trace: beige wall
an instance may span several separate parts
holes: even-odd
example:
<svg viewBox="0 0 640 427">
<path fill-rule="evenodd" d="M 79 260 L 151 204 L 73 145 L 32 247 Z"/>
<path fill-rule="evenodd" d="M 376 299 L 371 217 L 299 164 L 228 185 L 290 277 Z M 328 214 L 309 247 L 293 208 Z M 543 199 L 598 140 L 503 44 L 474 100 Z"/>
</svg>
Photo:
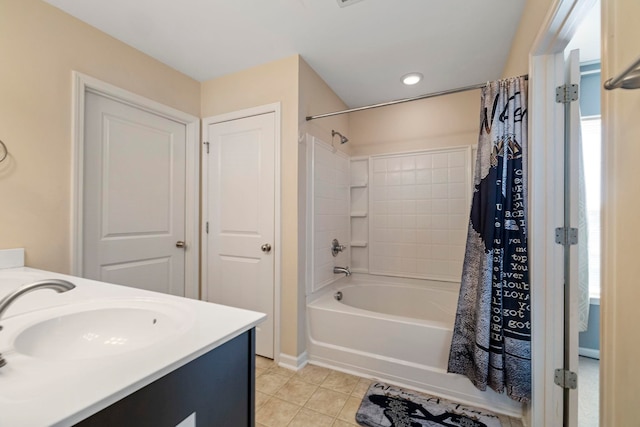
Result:
<svg viewBox="0 0 640 427">
<path fill-rule="evenodd" d="M 200 84 L 176 71 L 39 0 L 0 0 L 0 138 L 7 145 L 10 155 L 0 166 L 0 248 L 25 247 L 28 266 L 66 273 L 70 271 L 71 112 L 71 96 L 72 70 L 78 71 L 183 111 L 198 116 L 200 108 Z"/>
<path fill-rule="evenodd" d="M 480 94 L 478 90 L 471 91 L 363 111 L 350 114 L 350 131 L 353 143 L 352 148 L 352 155 L 366 155 L 468 145 L 477 145 L 477 134 L 479 123 Z"/>
<path fill-rule="evenodd" d="M 534 42 L 550 8 L 553 4 L 555 0 L 527 0 L 525 6 L 520 23 L 515 36 L 513 39 L 508 59 L 503 71 L 504 78 L 517 76 L 527 74 L 529 70 L 529 55 Z"/>
<path fill-rule="evenodd" d="M 344 103 L 310 66 L 301 58 L 300 65 L 300 79 L 299 130 L 301 135 L 307 133 L 327 143 L 331 143 L 331 131 L 336 130 L 351 139 L 349 113 L 310 121 L 306 121 L 307 116 L 344 110 L 348 108 Z M 335 147 L 348 154 L 353 145 L 349 143 L 342 145 L 337 141 L 339 137 L 335 136 Z"/>
<path fill-rule="evenodd" d="M 638 243 L 640 236 L 640 192 L 638 166 L 640 155 L 640 90 L 617 90 L 602 92 L 603 129 L 604 183 L 602 192 L 603 218 L 603 286 L 601 300 L 601 366 L 602 426 L 627 426 L 638 425 L 638 401 L 640 394 L 640 334 L 638 330 L 640 319 L 638 307 L 640 300 L 640 269 Z M 602 72 L 603 80 L 617 75 L 635 61 L 640 53 L 640 27 L 637 20 L 640 15 L 640 3 L 636 1 L 620 0 L 602 0 L 603 39 L 602 44 Z"/>
<path fill-rule="evenodd" d="M 299 304 L 298 279 L 298 120 L 298 94 L 299 56 L 295 55 L 290 57 L 202 83 L 201 100 L 201 116 L 205 118 L 221 114 L 273 103 L 280 102 L 282 115 L 281 120 L 281 194 L 282 198 L 281 209 L 282 215 L 281 310 L 280 328 L 281 352 L 291 356 L 297 356 L 304 343 L 299 340 L 300 326 L 298 322 L 299 311 L 303 309 Z"/>
<path fill-rule="evenodd" d="M 283 241 L 281 344 L 283 353 L 296 356 L 304 350 L 304 329 L 299 321 L 304 316 L 304 292 L 298 293 L 298 213 L 298 133 L 307 131 L 330 142 L 330 129 L 335 128 L 348 135 L 347 116 L 307 126 L 303 116 L 319 111 L 343 109 L 344 105 L 308 65 L 295 56 L 201 84 L 39 0 L 0 0 L 0 49 L 3 65 L 0 69 L 0 137 L 8 146 L 11 156 L 0 165 L 0 192 L 2 196 L 0 248 L 26 247 L 27 266 L 68 273 L 70 269 L 71 146 L 71 71 L 75 70 L 196 116 L 204 117 L 275 102 L 282 102 L 282 237 Z M 299 97 L 299 75 L 306 94 Z"/>
</svg>

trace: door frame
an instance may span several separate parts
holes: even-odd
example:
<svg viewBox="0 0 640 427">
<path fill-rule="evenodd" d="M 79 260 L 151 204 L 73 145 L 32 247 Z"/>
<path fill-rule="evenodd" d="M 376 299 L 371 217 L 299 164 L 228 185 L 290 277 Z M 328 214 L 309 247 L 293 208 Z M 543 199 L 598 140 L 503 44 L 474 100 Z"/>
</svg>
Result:
<svg viewBox="0 0 640 427">
<path fill-rule="evenodd" d="M 531 426 L 554 425 L 563 425 L 563 389 L 553 383 L 554 369 L 563 367 L 564 338 L 562 328 L 556 327 L 564 323 L 564 296 L 563 292 L 564 270 L 563 247 L 555 243 L 555 228 L 564 225 L 564 186 L 557 183 L 564 182 L 564 146 L 557 141 L 564 141 L 564 106 L 555 102 L 555 88 L 565 83 L 565 65 L 564 50 L 595 0 L 555 0 L 532 46 L 529 57 L 529 118 L 530 122 L 529 147 L 529 235 L 532 305 L 532 402 L 526 415 Z"/>
<path fill-rule="evenodd" d="M 274 209 L 274 303 L 274 359 L 277 364 L 280 359 L 280 322 L 281 278 L 282 242 L 281 233 L 281 110 L 281 102 L 268 104 L 207 117 L 202 119 L 202 136 L 203 144 L 207 143 L 209 138 L 208 131 L 208 125 L 241 119 L 263 114 L 274 113 L 275 127 L 275 137 L 274 194 L 275 198 Z M 208 208 L 209 204 L 208 179 L 209 167 L 207 159 L 203 157 L 202 166 L 202 222 L 201 226 L 202 234 L 202 258 L 201 269 L 202 287 L 201 300 L 207 300 L 208 294 L 208 245 L 206 224 L 209 218 Z"/>
<path fill-rule="evenodd" d="M 72 71 L 72 152 L 71 243 L 71 274 L 82 277 L 83 253 L 83 216 L 84 164 L 85 98 L 88 91 L 185 125 L 186 131 L 185 239 L 189 243 L 185 251 L 185 286 L 184 293 L 187 298 L 199 299 L 199 254 L 200 248 L 199 235 L 199 192 L 200 164 L 199 137 L 200 137 L 199 118 L 76 71 Z"/>
</svg>

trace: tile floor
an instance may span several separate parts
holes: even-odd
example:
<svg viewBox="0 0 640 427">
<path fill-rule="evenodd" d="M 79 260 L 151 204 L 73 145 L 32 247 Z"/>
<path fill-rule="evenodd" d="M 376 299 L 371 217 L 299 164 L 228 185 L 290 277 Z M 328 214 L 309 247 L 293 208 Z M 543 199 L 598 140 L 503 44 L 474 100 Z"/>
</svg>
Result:
<svg viewBox="0 0 640 427">
<path fill-rule="evenodd" d="M 579 359 L 579 367 L 578 408 L 578 426 L 583 427 L 598 427 L 599 423 L 599 360 L 580 356 Z"/>
<path fill-rule="evenodd" d="M 307 365 L 298 372 L 279 367 L 272 360 L 256 356 L 256 427 L 347 427 L 358 426 L 354 418 L 360 403 L 372 380 L 366 379 L 313 365 Z M 501 418 L 504 427 L 523 427 L 518 419 Z"/>
</svg>

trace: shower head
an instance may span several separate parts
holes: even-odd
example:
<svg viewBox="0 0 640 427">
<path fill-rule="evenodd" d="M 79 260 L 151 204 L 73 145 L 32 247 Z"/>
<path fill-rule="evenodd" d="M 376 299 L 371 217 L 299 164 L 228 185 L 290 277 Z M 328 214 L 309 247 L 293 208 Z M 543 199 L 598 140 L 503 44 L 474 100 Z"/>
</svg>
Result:
<svg viewBox="0 0 640 427">
<path fill-rule="evenodd" d="M 332 138 L 336 135 L 338 135 L 340 138 L 340 143 L 343 144 L 347 143 L 349 140 L 349 139 L 341 134 L 341 133 L 334 130 L 332 130 Z"/>
</svg>

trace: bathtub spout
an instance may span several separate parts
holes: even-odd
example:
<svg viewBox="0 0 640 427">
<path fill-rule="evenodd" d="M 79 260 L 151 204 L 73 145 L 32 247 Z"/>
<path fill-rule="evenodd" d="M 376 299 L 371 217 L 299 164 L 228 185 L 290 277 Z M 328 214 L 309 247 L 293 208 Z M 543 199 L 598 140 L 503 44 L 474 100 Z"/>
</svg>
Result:
<svg viewBox="0 0 640 427">
<path fill-rule="evenodd" d="M 351 272 L 348 266 L 346 267 L 334 267 L 333 272 L 335 274 L 339 274 L 343 273 L 347 276 L 351 276 Z"/>
</svg>

